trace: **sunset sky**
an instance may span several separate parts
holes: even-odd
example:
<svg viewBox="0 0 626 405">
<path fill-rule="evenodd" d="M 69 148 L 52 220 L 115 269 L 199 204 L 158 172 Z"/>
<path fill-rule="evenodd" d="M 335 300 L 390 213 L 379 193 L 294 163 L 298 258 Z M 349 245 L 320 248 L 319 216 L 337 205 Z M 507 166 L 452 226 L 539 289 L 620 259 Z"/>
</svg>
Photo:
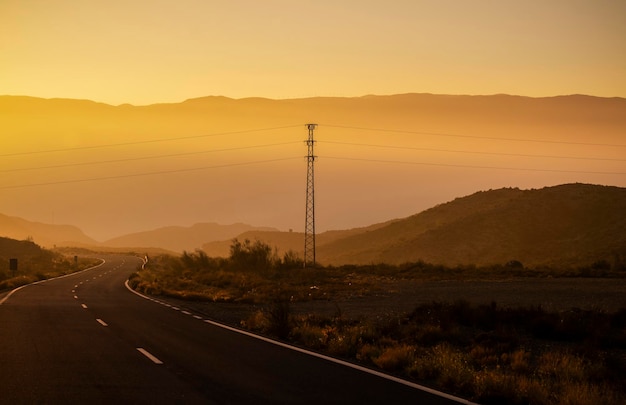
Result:
<svg viewBox="0 0 626 405">
<path fill-rule="evenodd" d="M 458 0 L 361 0 L 269 1 L 163 0 L 0 0 L 0 96 L 86 99 L 117 106 L 64 100 L 0 97 L 0 213 L 46 223 L 74 224 L 101 241 L 123 233 L 198 222 L 241 223 L 301 231 L 303 226 L 306 122 L 317 122 L 316 196 L 318 231 L 351 228 L 408 216 L 464 195 L 501 187 L 536 188 L 578 182 L 626 187 L 625 133 L 626 61 L 626 0 Z M 501 93 L 531 97 L 472 97 L 443 95 L 489 95 Z M 609 100 L 592 97 L 540 98 L 575 94 L 617 98 Z"/>
<path fill-rule="evenodd" d="M 351 96 L 421 92 L 452 94 L 490 94 L 503 93 L 533 96 L 547 96 L 578 93 L 609 97 L 626 97 L 626 2 L 619 0 L 503 0 L 499 1 L 401 0 L 231 1 L 199 0 L 92 0 L 23 1 L 5 0 L 0 2 L 0 94 L 89 99 L 112 104 L 131 103 L 137 105 L 178 101 L 201 96 L 292 98 L 319 96 Z"/>
</svg>

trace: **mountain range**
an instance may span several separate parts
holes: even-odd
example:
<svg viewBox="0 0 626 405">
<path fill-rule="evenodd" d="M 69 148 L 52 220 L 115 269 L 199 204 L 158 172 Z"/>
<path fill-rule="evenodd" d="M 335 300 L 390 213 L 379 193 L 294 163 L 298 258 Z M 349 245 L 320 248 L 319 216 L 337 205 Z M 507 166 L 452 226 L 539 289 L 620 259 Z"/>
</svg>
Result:
<svg viewBox="0 0 626 405">
<path fill-rule="evenodd" d="M 573 95 L 537 98 L 508 95 L 462 95 L 402 94 L 355 97 L 325 97 L 275 100 L 260 98 L 234 99 L 210 96 L 173 103 L 142 106 L 122 105 L 114 106 L 87 100 L 55 99 L 0 95 L 0 132 L 2 139 L 0 166 L 0 212 L 45 223 L 67 223 L 76 225 L 99 242 L 124 234 L 179 224 L 191 224 L 209 221 L 223 224 L 244 223 L 301 231 L 306 167 L 306 123 L 316 123 L 315 140 L 318 231 L 363 227 L 392 218 L 403 218 L 457 197 L 490 188 L 515 187 L 526 189 L 571 183 L 608 184 L 625 187 L 625 159 L 626 99 Z"/>
<path fill-rule="evenodd" d="M 256 227 L 240 223 L 236 224 L 224 225 L 213 223 L 198 223 L 189 227 L 177 226 L 164 227 L 148 231 L 127 234 L 101 242 L 96 241 L 85 234 L 77 227 L 71 225 L 45 224 L 0 214 L 0 236 L 17 240 L 31 240 L 39 245 L 47 248 L 60 247 L 82 247 L 96 249 L 106 249 L 113 248 L 117 250 L 121 248 L 137 249 L 155 248 L 174 253 L 181 253 L 185 251 L 193 251 L 200 248 L 204 243 L 220 240 L 229 240 L 245 232 L 258 231 L 270 232 L 278 230 L 268 227 Z"/>
<path fill-rule="evenodd" d="M 328 265 L 384 263 L 397 264 L 420 261 L 454 266 L 460 264 L 490 265 L 518 261 L 527 266 L 567 266 L 586 265 L 599 261 L 626 264 L 626 188 L 585 184 L 567 184 L 539 189 L 521 190 L 516 187 L 482 191 L 441 204 L 411 216 L 359 228 L 323 232 L 316 235 L 318 262 Z M 191 251 L 201 248 L 211 256 L 227 256 L 233 238 L 259 240 L 277 249 L 279 256 L 290 250 L 302 256 L 304 234 L 297 232 L 283 232 L 267 227 L 255 227 L 243 224 L 221 225 L 213 223 L 204 223 L 186 227 L 173 226 L 121 236 L 101 243 L 94 241 L 77 228 L 69 225 L 48 225 L 0 215 L 0 235 L 18 239 L 31 239 L 45 246 L 90 246 L 95 249 L 118 248 L 160 248 L 174 252 Z"/>
<path fill-rule="evenodd" d="M 5 237 L 18 240 L 33 240 L 38 244 L 45 247 L 64 246 L 74 246 L 97 245 L 98 242 L 88 236 L 76 226 L 68 225 L 47 224 L 38 222 L 29 221 L 21 218 L 7 216 L 0 213 L 0 237 Z"/>
<path fill-rule="evenodd" d="M 231 239 L 245 232 L 258 231 L 270 232 L 271 231 L 278 231 L 274 228 L 264 227 L 256 227 L 240 223 L 228 225 L 222 225 L 214 223 L 199 223 L 189 227 L 173 226 L 159 228 L 154 230 L 129 234 L 114 238 L 101 243 L 102 246 L 111 247 L 155 247 L 165 249 L 174 252 L 193 251 L 209 241 L 218 240 Z"/>
</svg>

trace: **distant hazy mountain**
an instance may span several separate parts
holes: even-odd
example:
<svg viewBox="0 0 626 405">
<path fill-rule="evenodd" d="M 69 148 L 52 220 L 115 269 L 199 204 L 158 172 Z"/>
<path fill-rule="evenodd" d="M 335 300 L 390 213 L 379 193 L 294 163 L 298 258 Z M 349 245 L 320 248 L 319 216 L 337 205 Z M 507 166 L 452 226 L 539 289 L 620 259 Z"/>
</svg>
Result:
<svg viewBox="0 0 626 405">
<path fill-rule="evenodd" d="M 0 236 L 18 240 L 32 239 L 36 243 L 45 247 L 61 246 L 94 245 L 98 243 L 86 235 L 77 227 L 69 225 L 56 225 L 33 222 L 17 217 L 11 217 L 0 214 Z"/>
<path fill-rule="evenodd" d="M 174 226 L 159 228 L 154 230 L 129 234 L 105 241 L 101 244 L 108 247 L 157 247 L 177 252 L 188 251 L 193 251 L 200 248 L 204 243 L 218 240 L 231 239 L 242 233 L 253 230 L 266 231 L 276 231 L 276 228 L 260 227 L 256 227 L 244 224 L 221 225 L 214 223 L 201 223 L 188 227 Z"/>
<path fill-rule="evenodd" d="M 0 185 L 9 198 L 0 198 L 0 212 L 20 212 L 23 218 L 38 217 L 54 208 L 56 218 L 77 225 L 99 240 L 166 224 L 193 224 L 208 219 L 220 223 L 270 224 L 280 229 L 302 229 L 306 164 L 305 123 L 316 122 L 316 178 L 320 224 L 326 229 L 347 229 L 405 216 L 477 190 L 515 185 L 524 188 L 579 182 L 624 186 L 624 147 L 626 123 L 626 99 L 576 95 L 536 98 L 505 95 L 468 96 L 464 95 L 400 94 L 387 96 L 327 97 L 275 100 L 259 98 L 231 99 L 223 97 L 203 97 L 182 102 L 144 106 L 121 105 L 115 106 L 84 100 L 50 99 L 0 95 L 0 132 L 3 140 Z"/>
<path fill-rule="evenodd" d="M 351 235 L 337 234 L 338 238 L 326 241 L 322 233 L 317 240 L 317 259 L 324 264 L 363 264 L 384 262 L 393 264 L 420 261 L 450 265 L 465 264 L 503 264 L 512 260 L 520 261 L 525 265 L 585 265 L 600 260 L 626 262 L 626 188 L 579 184 L 569 184 L 535 190 L 502 189 L 479 192 L 435 207 L 413 216 L 371 228 L 353 230 Z M 256 233 L 239 236 L 259 239 L 285 250 L 302 243 L 302 234 L 283 236 Z M 216 243 L 203 246 L 209 254 L 217 253 Z"/>
<path fill-rule="evenodd" d="M 202 249 L 209 255 L 215 257 L 228 257 L 233 238 L 235 237 L 241 241 L 248 240 L 253 241 L 258 240 L 278 249 L 279 257 L 289 251 L 293 251 L 303 257 L 304 234 L 300 232 L 290 232 L 270 231 L 252 230 L 235 236 L 228 240 L 222 240 L 209 242 L 202 245 Z M 324 232 L 316 235 L 316 246 L 329 244 L 345 238 L 378 229 L 394 222 L 390 221 L 381 224 L 377 224 L 367 227 L 348 230 L 337 230 Z"/>
</svg>

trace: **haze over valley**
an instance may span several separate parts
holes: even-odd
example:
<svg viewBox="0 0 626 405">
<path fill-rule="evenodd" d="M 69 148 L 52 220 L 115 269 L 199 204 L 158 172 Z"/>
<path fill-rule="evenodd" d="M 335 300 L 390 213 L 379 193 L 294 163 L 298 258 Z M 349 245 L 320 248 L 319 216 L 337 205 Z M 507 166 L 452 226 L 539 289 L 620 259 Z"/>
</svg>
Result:
<svg viewBox="0 0 626 405">
<path fill-rule="evenodd" d="M 461 196 L 501 187 L 538 188 L 569 183 L 586 183 L 626 187 L 625 99 L 582 96 L 535 98 L 502 95 L 486 96 L 457 96 L 422 94 L 278 100 L 253 98 L 236 100 L 222 97 L 206 97 L 173 104 L 113 106 L 89 101 L 0 96 L 0 132 L 5 134 L 2 161 L 0 213 L 37 222 L 75 225 L 91 238 L 101 242 L 127 234 L 169 226 L 190 226 L 198 223 L 245 224 L 303 232 L 306 167 L 305 123 L 317 122 L 315 151 L 316 221 L 318 232 L 351 229 L 406 217 Z"/>
</svg>

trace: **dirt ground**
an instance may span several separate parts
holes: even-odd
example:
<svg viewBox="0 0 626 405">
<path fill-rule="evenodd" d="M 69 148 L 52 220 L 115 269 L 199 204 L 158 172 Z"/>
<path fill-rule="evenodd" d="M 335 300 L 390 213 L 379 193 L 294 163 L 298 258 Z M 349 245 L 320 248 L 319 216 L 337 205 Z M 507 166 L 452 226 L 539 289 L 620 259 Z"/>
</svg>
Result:
<svg viewBox="0 0 626 405">
<path fill-rule="evenodd" d="M 626 279 L 558 278 L 525 278 L 493 281 L 427 281 L 387 280 L 366 293 L 351 294 L 349 285 L 341 294 L 331 297 L 324 294 L 324 285 L 319 286 L 314 292 L 318 299 L 292 303 L 291 309 L 294 314 L 315 313 L 321 316 L 334 316 L 340 313 L 343 317 L 351 319 L 386 319 L 403 316 L 421 304 L 434 302 L 453 302 L 459 300 L 465 300 L 475 304 L 490 304 L 493 300 L 500 307 L 535 307 L 539 306 L 548 311 L 563 311 L 575 308 L 587 310 L 591 309 L 612 312 L 626 307 Z M 183 307 L 197 311 L 212 319 L 233 325 L 237 325 L 256 311 L 265 309 L 263 305 L 257 305 L 238 303 L 219 303 L 187 301 L 166 299 Z"/>
</svg>

